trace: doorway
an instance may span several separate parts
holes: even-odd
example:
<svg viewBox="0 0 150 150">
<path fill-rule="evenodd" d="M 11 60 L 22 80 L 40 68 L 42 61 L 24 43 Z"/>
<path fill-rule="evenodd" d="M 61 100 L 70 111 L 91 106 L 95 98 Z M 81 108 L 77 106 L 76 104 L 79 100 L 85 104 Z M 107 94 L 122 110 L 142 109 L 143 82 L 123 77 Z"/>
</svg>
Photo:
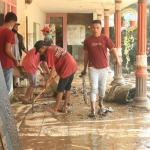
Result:
<svg viewBox="0 0 150 150">
<path fill-rule="evenodd" d="M 33 46 L 40 38 L 40 25 L 37 23 L 33 22 Z"/>
<path fill-rule="evenodd" d="M 63 47 L 63 17 L 50 17 L 50 24 L 54 24 L 55 26 L 55 31 L 56 45 L 62 47 Z"/>
<path fill-rule="evenodd" d="M 67 14 L 65 13 L 60 13 L 62 14 L 58 13 L 54 14 L 47 13 L 46 16 L 46 24 L 54 25 L 55 22 L 57 25 L 57 29 L 58 27 L 57 32 L 57 37 L 60 37 L 56 40 L 58 40 L 57 43 L 54 44 L 58 44 L 64 48 L 67 49 Z"/>
</svg>

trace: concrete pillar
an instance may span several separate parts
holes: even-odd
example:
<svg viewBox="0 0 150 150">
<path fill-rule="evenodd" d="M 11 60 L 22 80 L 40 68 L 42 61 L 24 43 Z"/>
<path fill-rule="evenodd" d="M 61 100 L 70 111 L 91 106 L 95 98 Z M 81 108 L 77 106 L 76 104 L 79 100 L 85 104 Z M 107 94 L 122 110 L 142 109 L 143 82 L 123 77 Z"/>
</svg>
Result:
<svg viewBox="0 0 150 150">
<path fill-rule="evenodd" d="M 109 37 L 109 9 L 104 9 L 104 34 Z M 110 53 L 108 48 L 107 50 L 107 55 L 108 63 L 110 60 Z"/>
<path fill-rule="evenodd" d="M 120 59 L 122 59 L 122 55 L 121 40 L 121 4 L 122 0 L 115 0 L 115 42 L 116 50 Z M 114 84 L 121 85 L 125 84 L 125 81 L 122 75 L 122 64 L 120 65 L 119 66 L 116 62 L 114 65 L 114 79 L 111 84 L 112 85 L 116 85 Z"/>
<path fill-rule="evenodd" d="M 137 44 L 138 46 L 136 60 L 136 73 L 135 71 L 136 79 L 136 94 L 134 100 L 133 106 L 144 108 L 148 108 L 149 107 L 147 95 L 147 74 L 148 76 L 147 69 L 147 59 L 146 50 L 147 36 L 146 38 L 147 32 L 147 17 L 142 17 L 147 15 L 147 4 L 146 0 L 138 0 L 138 35 Z"/>
<path fill-rule="evenodd" d="M 104 34 L 109 37 L 109 9 L 104 9 Z"/>
</svg>

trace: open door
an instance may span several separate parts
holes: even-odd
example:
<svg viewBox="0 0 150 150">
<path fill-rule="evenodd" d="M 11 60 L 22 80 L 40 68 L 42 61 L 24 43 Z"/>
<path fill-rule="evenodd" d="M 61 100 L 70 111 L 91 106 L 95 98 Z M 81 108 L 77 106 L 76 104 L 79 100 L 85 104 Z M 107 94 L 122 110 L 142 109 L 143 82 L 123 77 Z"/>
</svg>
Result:
<svg viewBox="0 0 150 150">
<path fill-rule="evenodd" d="M 33 25 L 33 46 L 40 38 L 40 25 L 39 24 L 34 22 Z"/>
</svg>

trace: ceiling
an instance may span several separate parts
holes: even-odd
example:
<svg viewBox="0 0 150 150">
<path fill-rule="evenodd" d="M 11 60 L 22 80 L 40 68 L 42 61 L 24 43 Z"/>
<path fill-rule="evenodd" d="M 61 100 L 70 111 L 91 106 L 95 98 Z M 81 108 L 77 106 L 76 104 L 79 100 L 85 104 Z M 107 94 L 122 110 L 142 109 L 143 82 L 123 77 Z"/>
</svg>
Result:
<svg viewBox="0 0 150 150">
<path fill-rule="evenodd" d="M 33 0 L 33 3 L 37 5 L 46 13 L 92 13 L 96 12 L 98 14 L 103 14 L 103 13 L 104 8 L 110 10 L 110 14 L 113 14 L 115 10 L 115 0 Z M 137 2 L 137 0 L 122 0 L 122 8 L 123 8 L 135 2 Z"/>
</svg>

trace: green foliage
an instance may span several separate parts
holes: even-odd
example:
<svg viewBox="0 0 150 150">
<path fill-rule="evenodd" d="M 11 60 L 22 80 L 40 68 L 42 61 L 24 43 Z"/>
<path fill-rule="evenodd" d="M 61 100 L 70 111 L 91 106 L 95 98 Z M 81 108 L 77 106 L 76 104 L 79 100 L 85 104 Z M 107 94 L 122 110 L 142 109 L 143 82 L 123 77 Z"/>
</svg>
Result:
<svg viewBox="0 0 150 150">
<path fill-rule="evenodd" d="M 131 32 L 127 31 L 126 30 L 122 31 L 122 49 L 123 65 L 123 73 L 128 73 L 132 71 L 135 71 L 136 54 L 137 50 L 137 29 Z"/>
<path fill-rule="evenodd" d="M 135 41 L 131 42 L 132 40 L 131 36 L 130 34 L 132 33 L 126 33 L 126 30 L 122 31 L 122 43 L 123 59 L 123 73 L 126 72 L 126 73 L 131 71 L 135 71 L 136 54 L 137 50 L 137 30 L 138 29 L 134 30 L 132 34 L 134 39 L 134 40 Z M 149 12 L 149 14 L 147 14 L 147 42 L 150 43 L 150 14 Z M 131 5 L 123 9 L 129 8 L 132 8 L 138 11 L 137 9 L 138 7 L 137 3 L 135 3 Z M 148 56 L 147 59 L 148 65 L 150 65 L 150 50 L 149 52 L 147 51 Z M 150 8 L 150 6 L 148 3 L 147 8 L 149 11 L 150 12 Z M 132 42 L 132 46 L 130 48 L 130 42 L 131 44 Z M 149 50 L 148 47 L 147 50 Z M 123 18 L 122 19 L 123 21 Z"/>
<path fill-rule="evenodd" d="M 150 14 L 147 16 L 147 41 L 149 41 L 150 39 Z M 147 6 L 149 7 L 147 7 L 149 11 L 149 14 L 150 12 L 150 5 Z"/>
<path fill-rule="evenodd" d="M 129 53 L 131 49 L 132 51 L 134 43 L 134 39 L 133 32 L 131 31 L 126 31 L 126 36 L 124 38 L 124 43 L 125 49 L 124 50 L 124 54 L 126 57 L 126 64 L 125 68 L 128 69 L 128 65 L 130 60 Z"/>
<path fill-rule="evenodd" d="M 136 54 L 137 50 L 137 29 L 136 29 L 132 31 L 125 31 L 127 30 L 122 31 L 122 51 L 123 57 L 122 55 L 123 59 L 123 73 L 128 73 L 132 71 L 135 71 Z M 135 3 L 131 5 L 125 8 L 125 9 L 129 8 L 136 9 L 134 10 L 139 11 L 137 10 L 138 6 L 137 8 L 137 3 Z"/>
</svg>

